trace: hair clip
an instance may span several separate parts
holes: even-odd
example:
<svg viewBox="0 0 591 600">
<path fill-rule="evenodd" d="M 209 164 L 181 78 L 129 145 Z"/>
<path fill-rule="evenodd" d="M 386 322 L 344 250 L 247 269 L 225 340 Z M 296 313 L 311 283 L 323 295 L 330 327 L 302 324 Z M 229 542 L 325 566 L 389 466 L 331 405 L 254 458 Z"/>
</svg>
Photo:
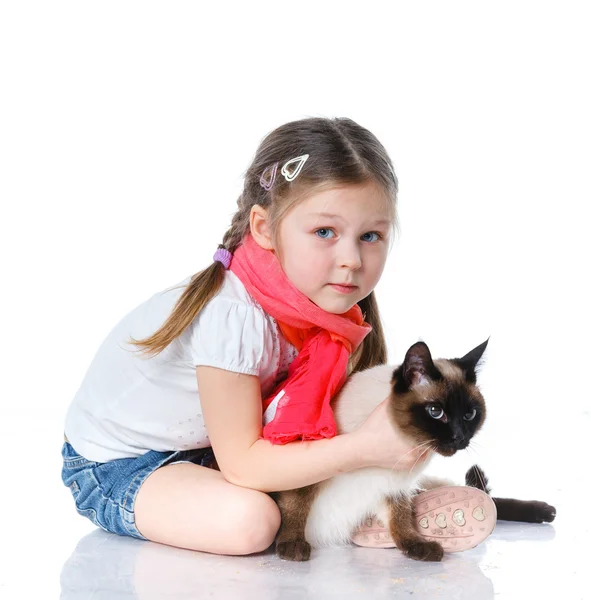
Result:
<svg viewBox="0 0 591 600">
<path fill-rule="evenodd" d="M 272 165 L 267 166 L 263 172 L 260 178 L 260 185 L 267 190 L 270 190 L 275 180 L 277 170 L 278 166 L 278 161 Z M 269 170 L 272 170 L 269 176 Z"/>
<path fill-rule="evenodd" d="M 309 154 L 305 154 L 298 157 L 291 159 L 282 166 L 281 173 L 287 181 L 293 181 L 297 177 L 301 170 L 303 166 L 309 157 Z M 288 166 L 295 162 L 299 163 L 294 170 L 291 174 L 288 169 Z"/>
</svg>

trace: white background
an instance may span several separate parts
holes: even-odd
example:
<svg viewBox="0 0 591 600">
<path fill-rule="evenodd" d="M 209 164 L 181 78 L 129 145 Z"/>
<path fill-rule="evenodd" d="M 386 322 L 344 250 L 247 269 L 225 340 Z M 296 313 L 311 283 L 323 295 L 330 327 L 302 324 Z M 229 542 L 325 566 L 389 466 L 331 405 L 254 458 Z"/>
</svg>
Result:
<svg viewBox="0 0 591 600">
<path fill-rule="evenodd" d="M 4 461 L 44 439 L 43 452 L 54 472 L 47 480 L 59 488 L 59 457 L 63 417 L 100 342 L 123 315 L 150 296 L 207 266 L 234 213 L 244 174 L 262 137 L 284 122 L 310 116 L 348 116 L 373 132 L 388 150 L 398 175 L 401 232 L 376 291 L 387 332 L 390 363 L 400 362 L 411 343 L 423 338 L 435 357 L 459 357 L 491 336 L 480 380 L 490 415 L 473 451 L 446 460 L 448 472 L 458 477 L 478 459 L 499 494 L 553 500 L 547 493 L 586 484 L 580 473 L 589 425 L 589 169 L 591 154 L 590 21 L 586 2 L 230 2 L 226 3 L 103 1 L 5 2 L 0 6 L 0 253 L 3 269 L 0 420 Z M 66 488 L 55 493 L 62 503 L 70 502 Z M 62 517 L 76 519 L 69 504 Z"/>
</svg>

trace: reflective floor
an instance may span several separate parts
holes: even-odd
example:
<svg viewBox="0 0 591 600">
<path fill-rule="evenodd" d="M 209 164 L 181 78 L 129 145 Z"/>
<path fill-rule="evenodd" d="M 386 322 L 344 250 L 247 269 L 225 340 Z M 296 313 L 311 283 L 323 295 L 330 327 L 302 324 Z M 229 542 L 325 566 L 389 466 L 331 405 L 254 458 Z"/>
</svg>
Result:
<svg viewBox="0 0 591 600">
<path fill-rule="evenodd" d="M 487 543 L 470 551 L 447 555 L 441 563 L 425 563 L 408 560 L 397 550 L 358 548 L 316 551 L 308 563 L 295 563 L 280 560 L 271 552 L 244 557 L 225 557 L 193 552 L 116 536 L 98 529 L 82 537 L 63 565 L 60 582 L 63 599 L 98 598 L 158 599 L 199 597 L 268 599 L 275 598 L 373 598 L 410 597 L 485 599 L 497 597 L 527 597 L 533 592 L 540 594 L 563 589 L 563 580 L 572 577 L 571 566 L 567 561 L 562 572 L 555 570 L 559 559 L 560 542 L 553 526 L 537 525 L 522 526 L 514 524 L 500 523 Z M 545 581 L 544 573 L 549 571 L 553 582 Z"/>
<path fill-rule="evenodd" d="M 5 481 L 9 483 L 0 500 L 4 557 L 0 563 L 0 598 L 124 599 L 223 598 L 282 599 L 311 598 L 439 598 L 470 599 L 559 597 L 570 600 L 589 598 L 587 538 L 590 523 L 576 502 L 588 477 L 584 472 L 553 466 L 557 481 L 540 479 L 535 469 L 512 480 L 501 455 L 496 469 L 490 458 L 483 466 L 495 488 L 493 471 L 504 468 L 507 475 L 496 480 L 508 481 L 508 488 L 520 485 L 522 494 L 497 493 L 501 495 L 543 500 L 555 505 L 558 514 L 553 524 L 530 524 L 499 521 L 491 536 L 474 550 L 445 555 L 441 563 L 422 563 L 405 558 L 397 549 L 352 548 L 313 551 L 311 561 L 299 564 L 278 559 L 271 549 L 261 554 L 241 557 L 220 556 L 185 550 L 106 533 L 75 513 L 69 491 L 58 477 L 61 467 L 59 421 L 30 420 L 30 433 L 35 442 L 28 449 L 17 444 L 16 435 L 5 417 L 0 422 L 3 456 L 8 447 L 20 447 L 18 454 L 4 465 Z M 581 415 L 577 425 L 589 427 L 589 413 Z"/>
</svg>

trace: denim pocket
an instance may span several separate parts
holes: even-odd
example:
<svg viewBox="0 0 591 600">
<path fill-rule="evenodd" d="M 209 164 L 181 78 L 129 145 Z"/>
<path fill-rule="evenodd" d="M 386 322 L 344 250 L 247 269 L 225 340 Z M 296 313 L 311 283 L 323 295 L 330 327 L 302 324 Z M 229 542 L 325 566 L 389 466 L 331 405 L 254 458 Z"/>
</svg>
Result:
<svg viewBox="0 0 591 600">
<path fill-rule="evenodd" d="M 78 457 L 65 458 L 63 462 L 64 462 L 64 466 L 77 468 L 86 467 L 92 465 L 96 465 L 97 463 L 89 460 L 81 456 L 76 456 Z"/>
<path fill-rule="evenodd" d="M 62 467 L 62 480 L 65 486 L 69 488 L 75 503 L 76 509 L 79 514 L 88 518 L 94 525 L 105 529 L 104 525 L 99 522 L 97 515 L 98 502 L 102 497 L 93 473 L 94 468 L 102 463 L 89 460 L 77 453 L 69 443 L 65 442 L 62 449 L 63 466 Z M 81 497 L 82 490 L 84 492 Z"/>
<path fill-rule="evenodd" d="M 76 451 L 68 442 L 64 442 L 62 449 L 63 467 L 70 469 L 79 469 L 96 466 L 101 463 L 89 460 L 76 452 Z"/>
<path fill-rule="evenodd" d="M 91 507 L 81 508 L 79 505 L 78 498 L 80 494 L 80 488 L 77 481 L 73 480 L 69 485 L 70 490 L 72 494 L 75 504 L 76 509 L 79 514 L 88 518 L 94 525 L 106 529 L 98 522 L 96 510 Z"/>
</svg>

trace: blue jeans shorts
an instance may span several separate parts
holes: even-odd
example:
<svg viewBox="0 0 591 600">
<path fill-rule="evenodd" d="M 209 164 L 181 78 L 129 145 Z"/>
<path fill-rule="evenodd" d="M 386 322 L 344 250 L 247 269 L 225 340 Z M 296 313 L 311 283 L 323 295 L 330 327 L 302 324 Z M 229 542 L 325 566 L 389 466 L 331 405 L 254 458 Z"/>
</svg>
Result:
<svg viewBox="0 0 591 600">
<path fill-rule="evenodd" d="M 62 447 L 63 466 L 62 471 L 62 482 L 70 489 L 78 513 L 86 517 L 95 525 L 109 532 L 146 540 L 135 526 L 134 504 L 140 487 L 150 474 L 162 466 L 180 462 L 189 462 L 207 467 L 211 466 L 215 457 L 211 448 L 164 452 L 150 451 L 140 457 L 116 459 L 108 462 L 91 461 L 78 454 L 70 443 L 65 441 Z"/>
</svg>

